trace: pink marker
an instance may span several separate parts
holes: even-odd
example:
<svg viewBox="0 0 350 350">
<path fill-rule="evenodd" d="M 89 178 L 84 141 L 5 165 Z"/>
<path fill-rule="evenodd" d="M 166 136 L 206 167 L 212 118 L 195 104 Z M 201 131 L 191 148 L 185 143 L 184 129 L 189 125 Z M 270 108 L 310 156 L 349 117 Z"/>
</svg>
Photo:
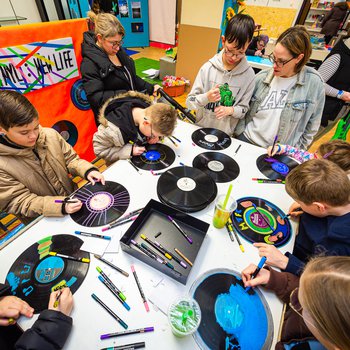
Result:
<svg viewBox="0 0 350 350">
<path fill-rule="evenodd" d="M 147 312 L 149 312 L 149 308 L 146 297 L 145 296 L 140 283 L 133 264 L 132 266 L 131 264 L 131 269 L 135 279 L 137 285 L 144 305 Z"/>
</svg>

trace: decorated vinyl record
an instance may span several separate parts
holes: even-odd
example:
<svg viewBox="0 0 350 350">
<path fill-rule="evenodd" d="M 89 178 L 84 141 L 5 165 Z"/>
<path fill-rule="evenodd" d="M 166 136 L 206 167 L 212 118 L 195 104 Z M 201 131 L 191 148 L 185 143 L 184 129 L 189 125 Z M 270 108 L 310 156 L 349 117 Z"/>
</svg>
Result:
<svg viewBox="0 0 350 350">
<path fill-rule="evenodd" d="M 228 182 L 233 180 L 238 177 L 240 171 L 239 166 L 232 158 L 222 153 L 214 152 L 204 152 L 195 157 L 193 161 L 193 167 L 197 168 L 203 171 L 212 177 L 214 181 L 219 183 Z"/>
<path fill-rule="evenodd" d="M 231 144 L 231 139 L 229 135 L 222 131 L 217 129 L 211 128 L 202 128 L 197 130 L 192 133 L 192 139 L 195 144 L 205 149 L 210 150 L 222 150 L 228 148 Z"/>
<path fill-rule="evenodd" d="M 202 319 L 199 327 L 194 337 L 200 348 L 208 350 L 216 349 L 229 350 L 270 350 L 273 338 L 273 323 L 271 313 L 264 297 L 257 287 L 246 292 L 239 273 L 226 269 L 219 270 L 217 269 L 209 271 L 201 276 L 192 286 L 190 292 L 193 297 L 198 303 L 201 309 Z"/>
<path fill-rule="evenodd" d="M 128 192 L 125 187 L 118 183 L 110 181 L 106 181 L 105 186 L 98 182 L 94 185 L 88 184 L 80 189 L 74 194 L 74 198 L 77 198 L 83 202 L 82 208 L 77 212 L 71 214 L 72 219 L 79 224 L 88 227 L 92 227 L 105 225 L 117 219 L 125 213 L 130 201 L 130 197 Z"/>
<path fill-rule="evenodd" d="M 6 282 L 11 288 L 11 293 L 25 301 L 35 309 L 36 314 L 47 308 L 51 291 L 57 290 L 65 286 L 69 287 L 73 295 L 83 282 L 89 267 L 89 263 L 80 261 L 79 259 L 89 259 L 89 253 L 79 250 L 84 241 L 72 235 L 56 235 L 46 237 L 33 244 L 18 257 L 11 267 L 6 278 Z M 60 254 L 78 259 L 77 260 L 70 259 L 58 256 Z M 50 255 L 50 252 L 59 253 L 55 256 Z"/>
<path fill-rule="evenodd" d="M 86 93 L 83 87 L 83 83 L 82 79 L 78 79 L 73 85 L 71 89 L 71 99 L 73 103 L 78 109 L 83 110 L 88 110 L 90 109 L 90 105 L 87 99 Z"/>
<path fill-rule="evenodd" d="M 169 147 L 163 144 L 156 143 L 158 144 L 151 144 L 146 146 L 146 152 L 139 156 L 133 156 L 130 161 L 139 168 L 145 170 L 159 170 L 164 169 L 170 166 L 174 162 L 175 158 L 175 154 L 173 150 Z"/>
<path fill-rule="evenodd" d="M 78 131 L 75 125 L 71 122 L 67 120 L 63 120 L 56 123 L 52 126 L 52 128 L 59 132 L 66 142 L 67 142 L 73 147 L 76 143 L 78 139 Z"/>
<path fill-rule="evenodd" d="M 284 180 L 290 171 L 298 165 L 296 161 L 289 157 L 284 155 L 277 155 L 270 157 L 266 154 L 259 156 L 256 162 L 257 166 L 261 173 L 270 179 L 274 180 L 276 179 L 280 179 Z"/>
<path fill-rule="evenodd" d="M 237 208 L 231 216 L 234 227 L 244 238 L 253 243 L 258 242 L 274 245 L 277 247 L 281 246 L 288 242 L 292 233 L 290 222 L 281 209 L 265 199 L 253 197 L 245 197 L 237 200 Z"/>
<path fill-rule="evenodd" d="M 180 166 L 168 170 L 161 175 L 157 184 L 157 193 L 161 201 L 166 204 L 186 212 L 195 212 L 203 209 L 213 201 L 217 193 L 217 188 L 216 184 L 210 176 L 198 169 L 186 166 Z"/>
</svg>

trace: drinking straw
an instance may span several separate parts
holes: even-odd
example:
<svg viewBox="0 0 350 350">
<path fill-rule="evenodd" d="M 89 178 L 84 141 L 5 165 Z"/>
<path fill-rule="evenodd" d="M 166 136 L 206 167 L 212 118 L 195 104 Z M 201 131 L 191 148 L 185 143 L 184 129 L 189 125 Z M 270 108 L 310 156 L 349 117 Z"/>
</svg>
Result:
<svg viewBox="0 0 350 350">
<path fill-rule="evenodd" d="M 227 192 L 223 205 L 223 208 L 221 209 L 225 210 L 228 200 L 232 190 L 232 184 L 230 184 L 230 185 Z"/>
</svg>

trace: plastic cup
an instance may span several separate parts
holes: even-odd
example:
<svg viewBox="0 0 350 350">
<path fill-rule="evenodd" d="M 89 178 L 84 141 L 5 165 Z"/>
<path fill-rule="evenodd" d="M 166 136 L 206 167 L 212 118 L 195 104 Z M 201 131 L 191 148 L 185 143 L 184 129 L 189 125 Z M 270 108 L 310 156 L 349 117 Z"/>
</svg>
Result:
<svg viewBox="0 0 350 350">
<path fill-rule="evenodd" d="M 237 205 L 237 202 L 231 195 L 228 199 L 224 210 L 223 206 L 226 196 L 227 195 L 219 195 L 216 200 L 215 203 L 215 209 L 213 219 L 213 226 L 216 228 L 220 229 L 224 227 L 228 220 L 232 212 L 236 209 Z"/>
<path fill-rule="evenodd" d="M 201 311 L 197 301 L 191 298 L 185 297 L 184 298 L 176 299 L 170 306 L 168 312 L 168 320 L 170 324 L 173 334 L 178 337 L 184 337 L 193 334 L 198 328 L 200 324 L 201 320 Z"/>
</svg>

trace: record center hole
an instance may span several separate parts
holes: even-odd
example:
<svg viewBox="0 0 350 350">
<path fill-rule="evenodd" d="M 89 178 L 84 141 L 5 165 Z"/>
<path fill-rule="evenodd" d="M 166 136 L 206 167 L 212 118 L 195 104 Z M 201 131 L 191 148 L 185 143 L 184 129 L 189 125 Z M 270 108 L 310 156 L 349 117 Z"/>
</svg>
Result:
<svg viewBox="0 0 350 350">
<path fill-rule="evenodd" d="M 218 141 L 218 137 L 215 135 L 214 135 L 208 134 L 210 135 L 206 135 L 204 138 L 207 142 L 211 142 L 214 143 Z"/>
</svg>

